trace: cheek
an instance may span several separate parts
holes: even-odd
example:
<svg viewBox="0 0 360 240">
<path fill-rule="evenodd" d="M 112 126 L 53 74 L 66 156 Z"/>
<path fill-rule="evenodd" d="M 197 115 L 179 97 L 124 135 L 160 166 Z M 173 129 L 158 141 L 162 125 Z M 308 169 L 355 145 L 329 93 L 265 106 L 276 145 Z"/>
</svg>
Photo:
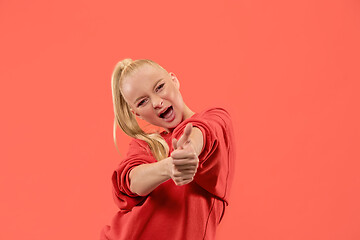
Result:
<svg viewBox="0 0 360 240">
<path fill-rule="evenodd" d="M 179 104 L 179 108 L 180 106 L 182 109 L 183 105 L 183 99 L 181 93 L 178 91 L 177 91 L 174 97 L 175 97 L 177 104 Z"/>
<path fill-rule="evenodd" d="M 182 105 L 182 101 L 183 101 L 182 97 L 179 91 L 174 87 L 171 89 L 169 89 L 167 94 L 172 101 L 176 104 L 178 104 Z"/>
<path fill-rule="evenodd" d="M 149 105 L 151 104 L 147 104 L 147 105 L 142 111 L 142 115 L 145 117 L 151 116 L 152 113 L 153 115 L 153 110 L 151 106 Z"/>
</svg>

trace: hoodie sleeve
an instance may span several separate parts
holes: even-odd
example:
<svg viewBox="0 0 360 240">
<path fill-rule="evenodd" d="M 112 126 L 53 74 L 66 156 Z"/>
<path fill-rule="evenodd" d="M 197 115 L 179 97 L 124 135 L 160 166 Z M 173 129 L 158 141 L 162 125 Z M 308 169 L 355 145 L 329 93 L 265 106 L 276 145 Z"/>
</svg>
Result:
<svg viewBox="0 0 360 240">
<path fill-rule="evenodd" d="M 130 143 L 128 153 L 127 155 L 118 166 L 113 173 L 112 177 L 113 193 L 113 197 L 116 205 L 122 210 L 126 212 L 130 211 L 134 206 L 141 205 L 146 200 L 147 196 L 140 196 L 132 192 L 130 188 L 129 174 L 132 169 L 137 166 L 143 164 L 156 162 L 156 159 L 147 150 L 146 146 L 146 142 L 137 139 L 133 139 Z"/>
<path fill-rule="evenodd" d="M 173 133 L 173 138 L 179 139 L 183 133 L 186 124 L 191 122 L 193 126 L 199 128 L 203 135 L 203 139 L 204 143 L 203 148 L 199 156 L 199 165 L 194 180 L 196 183 L 209 192 L 227 203 L 228 199 L 228 191 L 232 181 L 235 157 L 234 134 L 232 123 L 229 113 L 224 108 L 211 108 L 201 113 L 194 117 L 187 119 L 177 126 Z"/>
</svg>

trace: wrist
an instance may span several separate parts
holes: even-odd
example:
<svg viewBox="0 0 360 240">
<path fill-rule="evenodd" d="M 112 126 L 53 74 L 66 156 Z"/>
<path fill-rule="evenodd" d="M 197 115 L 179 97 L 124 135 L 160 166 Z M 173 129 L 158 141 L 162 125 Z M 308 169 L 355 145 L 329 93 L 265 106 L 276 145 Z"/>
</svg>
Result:
<svg viewBox="0 0 360 240">
<path fill-rule="evenodd" d="M 162 172 L 161 170 L 162 175 L 167 177 L 169 180 L 171 177 L 171 172 L 173 163 L 173 159 L 170 157 L 168 157 L 160 161 L 161 165 L 162 163 Z"/>
</svg>

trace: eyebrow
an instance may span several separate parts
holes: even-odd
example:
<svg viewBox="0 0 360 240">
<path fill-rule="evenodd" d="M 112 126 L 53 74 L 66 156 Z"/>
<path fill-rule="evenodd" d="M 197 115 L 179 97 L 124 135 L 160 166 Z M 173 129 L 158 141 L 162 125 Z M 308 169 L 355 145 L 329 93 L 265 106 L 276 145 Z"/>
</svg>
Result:
<svg viewBox="0 0 360 240">
<path fill-rule="evenodd" d="M 155 84 L 154 83 L 154 88 L 152 89 L 156 89 L 155 88 L 160 81 L 164 79 L 162 78 L 158 80 L 157 80 Z M 135 105 L 137 101 L 144 97 L 145 96 L 141 96 L 137 98 L 134 102 Z"/>
</svg>

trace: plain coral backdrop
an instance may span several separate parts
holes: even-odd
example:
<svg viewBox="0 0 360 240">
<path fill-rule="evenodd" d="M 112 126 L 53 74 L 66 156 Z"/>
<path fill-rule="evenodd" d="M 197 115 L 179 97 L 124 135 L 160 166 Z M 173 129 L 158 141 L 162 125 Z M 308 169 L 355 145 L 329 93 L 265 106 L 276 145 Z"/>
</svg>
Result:
<svg viewBox="0 0 360 240">
<path fill-rule="evenodd" d="M 68 1 L 21 0 L 0 2 L 1 156 L 0 185 L 1 239 L 62 239 L 98 239 L 102 227 L 110 222 L 117 210 L 111 195 L 111 175 L 121 158 L 114 145 L 112 135 L 113 117 L 110 78 L 115 63 L 124 58 L 151 58 L 179 77 L 183 96 L 189 107 L 196 111 L 213 106 L 227 108 L 233 118 L 237 141 L 236 175 L 231 193 L 230 203 L 217 234 L 217 239 L 267 240 L 360 239 L 359 109 L 360 19 L 360 5 L 358 0 L 321 0 L 289 1 L 283 0 L 165 1 Z M 118 129 L 119 149 L 125 154 L 129 139 Z"/>
</svg>

